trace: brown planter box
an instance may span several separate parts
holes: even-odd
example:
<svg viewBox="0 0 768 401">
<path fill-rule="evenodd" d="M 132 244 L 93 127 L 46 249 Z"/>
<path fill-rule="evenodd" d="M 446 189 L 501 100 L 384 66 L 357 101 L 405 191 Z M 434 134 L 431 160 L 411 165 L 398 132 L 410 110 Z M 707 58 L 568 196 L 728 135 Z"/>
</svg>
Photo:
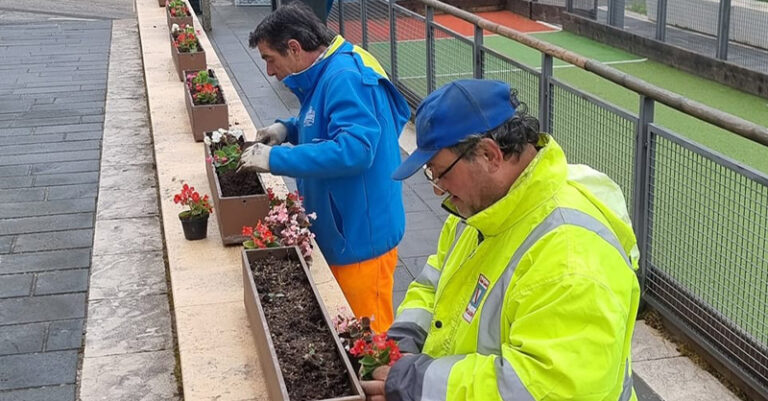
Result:
<svg viewBox="0 0 768 401">
<path fill-rule="evenodd" d="M 174 23 L 180 26 L 185 25 L 193 26 L 193 21 L 192 16 L 179 17 L 175 17 L 171 16 L 170 12 L 170 8 L 166 8 L 167 25 L 170 29 Z M 191 10 L 191 8 L 188 4 L 186 9 Z M 165 6 L 165 0 L 160 0 Z"/>
<path fill-rule="evenodd" d="M 240 244 L 247 239 L 242 233 L 242 226 L 255 226 L 259 220 L 264 218 L 269 210 L 269 200 L 266 193 L 253 195 L 229 197 L 223 197 L 218 177 L 212 164 L 206 161 L 211 156 L 210 147 L 204 146 L 205 154 L 206 171 L 214 205 L 214 213 L 216 217 L 223 244 L 227 245 Z M 259 177 L 260 186 L 266 191 L 266 187 Z M 244 146 L 250 146 L 252 142 L 246 142 Z"/>
<path fill-rule="evenodd" d="M 199 71 L 207 68 L 205 52 L 201 45 L 199 51 L 194 53 L 183 53 L 178 51 L 178 49 L 173 46 L 174 40 L 172 34 L 169 34 L 171 42 L 170 42 L 172 57 L 179 79 L 184 82 L 184 70 L 195 71 Z"/>
<path fill-rule="evenodd" d="M 193 136 L 196 142 L 203 141 L 205 133 L 217 130 L 221 128 L 225 129 L 229 129 L 228 118 L 228 107 L 221 85 L 219 88 L 223 103 L 217 104 L 207 104 L 195 105 L 192 96 L 191 92 L 186 85 L 186 77 L 188 73 L 200 71 L 200 70 L 185 70 L 181 72 L 184 77 L 185 91 L 186 92 L 185 101 L 186 107 L 190 121 Z M 215 77 L 213 70 L 208 70 L 211 77 Z"/>
<path fill-rule="evenodd" d="M 280 248 L 256 249 L 243 249 L 243 257 L 242 261 L 244 286 L 244 302 L 252 333 L 256 343 L 258 354 L 270 400 L 275 401 L 289 401 L 287 390 L 268 326 L 250 266 L 253 261 L 271 256 L 286 258 L 292 255 L 300 261 L 306 277 L 320 309 L 329 332 L 333 336 L 338 354 L 345 366 L 352 389 L 356 394 L 349 396 L 325 399 L 329 401 L 362 401 L 366 399 L 356 375 L 336 333 L 333 329 L 331 319 L 324 305 L 307 266 L 297 247 L 278 247 Z"/>
</svg>

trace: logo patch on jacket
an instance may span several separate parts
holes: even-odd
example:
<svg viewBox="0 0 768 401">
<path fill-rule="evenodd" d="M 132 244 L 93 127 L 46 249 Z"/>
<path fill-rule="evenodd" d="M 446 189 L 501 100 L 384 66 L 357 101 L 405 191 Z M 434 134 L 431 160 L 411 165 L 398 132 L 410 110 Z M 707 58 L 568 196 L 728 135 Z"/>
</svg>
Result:
<svg viewBox="0 0 768 401">
<path fill-rule="evenodd" d="M 482 274 L 480 274 L 475 289 L 471 298 L 462 317 L 470 324 L 476 313 L 476 312 L 486 293 L 490 283 L 488 279 Z"/>
<path fill-rule="evenodd" d="M 311 126 L 314 124 L 315 118 L 315 113 L 314 109 L 310 106 L 310 107 L 304 118 L 303 126 L 307 127 Z"/>
</svg>

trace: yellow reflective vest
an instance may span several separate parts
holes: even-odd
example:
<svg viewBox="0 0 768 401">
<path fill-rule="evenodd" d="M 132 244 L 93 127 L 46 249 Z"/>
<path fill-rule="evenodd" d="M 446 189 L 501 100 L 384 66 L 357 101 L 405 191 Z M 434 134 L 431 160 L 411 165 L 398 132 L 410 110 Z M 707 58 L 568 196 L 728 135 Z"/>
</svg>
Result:
<svg viewBox="0 0 768 401">
<path fill-rule="evenodd" d="M 562 150 L 550 136 L 542 135 L 538 154 L 502 199 L 465 221 L 454 215 L 447 218 L 441 233 L 436 254 L 430 256 L 420 275 L 411 283 L 388 335 L 399 340 L 402 351 L 416 353 L 402 358 L 391 369 L 385 385 L 388 401 L 411 400 L 637 400 L 632 387 L 630 350 L 640 291 L 635 273 L 639 255 L 623 197 L 618 186 L 605 175 L 585 166 L 568 166 Z"/>
</svg>

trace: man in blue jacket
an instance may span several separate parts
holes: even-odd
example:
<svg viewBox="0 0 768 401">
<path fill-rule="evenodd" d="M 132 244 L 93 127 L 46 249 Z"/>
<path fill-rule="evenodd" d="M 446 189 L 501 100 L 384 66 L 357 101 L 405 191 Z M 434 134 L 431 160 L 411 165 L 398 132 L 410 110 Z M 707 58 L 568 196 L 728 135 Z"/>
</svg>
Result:
<svg viewBox="0 0 768 401">
<path fill-rule="evenodd" d="M 243 152 L 240 167 L 296 178 L 308 212 L 318 212 L 313 227 L 317 242 L 356 316 L 371 316 L 373 330 L 384 332 L 393 320 L 392 298 L 393 276 L 397 260 L 396 246 L 404 234 L 405 220 L 401 184 L 390 177 L 400 162 L 398 137 L 411 112 L 406 102 L 389 80 L 380 64 L 366 51 L 334 35 L 303 3 L 295 2 L 279 8 L 259 24 L 249 37 L 249 46 L 258 48 L 267 65 L 267 73 L 282 81 L 299 99 L 301 106 L 298 116 L 281 120 L 257 132 L 257 143 Z M 273 146 L 287 142 L 296 146 Z"/>
</svg>

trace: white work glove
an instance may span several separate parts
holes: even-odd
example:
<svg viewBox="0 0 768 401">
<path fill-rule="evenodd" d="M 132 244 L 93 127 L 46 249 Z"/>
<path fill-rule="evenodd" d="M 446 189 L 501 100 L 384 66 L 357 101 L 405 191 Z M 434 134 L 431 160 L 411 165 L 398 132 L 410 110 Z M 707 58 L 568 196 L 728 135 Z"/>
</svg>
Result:
<svg viewBox="0 0 768 401">
<path fill-rule="evenodd" d="M 255 143 L 243 151 L 240 158 L 237 171 L 246 170 L 253 170 L 260 173 L 270 171 L 269 164 L 269 158 L 272 147 L 261 143 Z"/>
<path fill-rule="evenodd" d="M 286 139 L 288 133 L 287 128 L 284 124 L 278 122 L 266 127 L 257 130 L 255 138 L 256 142 L 272 146 L 282 144 Z"/>
</svg>

